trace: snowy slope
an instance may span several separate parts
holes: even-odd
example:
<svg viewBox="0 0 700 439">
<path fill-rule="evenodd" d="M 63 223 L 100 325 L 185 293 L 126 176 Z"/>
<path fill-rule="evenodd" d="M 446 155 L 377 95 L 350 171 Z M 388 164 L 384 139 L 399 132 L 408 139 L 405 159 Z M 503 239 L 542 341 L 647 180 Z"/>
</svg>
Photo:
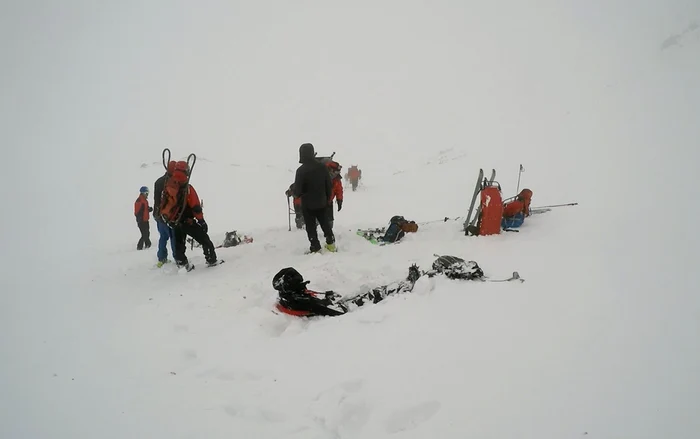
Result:
<svg viewBox="0 0 700 439">
<path fill-rule="evenodd" d="M 344 6 L 279 4 L 274 11 L 241 4 L 189 10 L 180 4 L 108 5 L 16 6 L 2 16 L 11 46 L 6 114 L 10 164 L 6 176 L 21 192 L 9 194 L 3 230 L 1 293 L 0 438 L 465 438 L 696 438 L 700 429 L 699 285 L 695 275 L 700 243 L 693 223 L 700 213 L 691 198 L 698 186 L 700 85 L 700 35 L 692 20 L 700 14 L 695 4 L 677 1 L 660 5 L 619 2 L 478 5 L 390 3 Z M 192 181 L 203 200 L 212 235 L 220 239 L 228 229 L 254 235 L 254 244 L 218 250 L 226 264 L 205 269 L 200 249 L 187 250 L 197 268 L 188 275 L 154 267 L 156 251 L 135 252 L 138 236 L 131 210 L 139 185 L 151 185 L 163 170 L 158 163 L 163 145 L 179 157 L 195 151 L 200 158 Z M 464 283 L 422 279 L 413 292 L 339 318 L 304 320 L 273 314 L 272 276 L 283 267 L 295 266 L 315 288 L 348 294 L 403 278 L 411 262 L 427 268 L 437 252 L 475 260 L 495 279 L 519 271 L 525 283 Z M 299 143 L 311 140 L 323 156 L 334 151 L 342 165 L 360 164 L 364 181 L 358 192 L 347 191 L 343 210 L 336 214 L 337 255 L 302 255 L 308 244 L 302 231 L 287 231 L 285 190 L 293 178 Z M 438 221 L 464 215 L 479 168 L 496 168 L 506 196 L 514 194 L 519 163 L 525 166 L 521 186 L 534 190 L 534 204 L 581 203 L 530 218 L 520 232 L 485 238 L 463 236 L 459 221 Z M 357 227 L 383 226 L 396 213 L 420 222 L 420 230 L 396 246 L 374 247 L 353 234 Z M 24 29 L 46 29 L 24 39 Z"/>
</svg>

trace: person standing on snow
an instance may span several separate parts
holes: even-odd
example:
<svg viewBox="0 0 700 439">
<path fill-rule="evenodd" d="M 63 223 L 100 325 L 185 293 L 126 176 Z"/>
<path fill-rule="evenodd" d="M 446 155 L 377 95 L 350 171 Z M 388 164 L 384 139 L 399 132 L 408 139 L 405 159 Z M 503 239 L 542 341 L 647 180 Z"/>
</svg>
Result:
<svg viewBox="0 0 700 439">
<path fill-rule="evenodd" d="M 134 211 L 138 228 L 140 229 L 141 236 L 137 244 L 137 250 L 141 250 L 151 247 L 149 221 L 150 217 L 149 212 L 154 211 L 149 205 L 147 197 L 148 197 L 149 191 L 145 185 L 140 188 L 140 194 L 134 204 Z"/>
<path fill-rule="evenodd" d="M 162 192 L 164 188 L 166 178 L 173 170 L 174 162 L 171 161 L 166 173 L 155 181 L 154 186 L 154 217 L 160 237 L 159 236 L 157 256 L 158 260 L 157 266 L 160 267 L 170 261 L 167 259 L 168 253 L 167 246 L 168 240 L 170 240 L 171 250 L 174 257 L 175 253 L 174 231 L 165 223 L 160 215 L 159 208 L 161 201 Z"/>
<path fill-rule="evenodd" d="M 356 166 L 358 165 L 352 165 L 346 174 L 346 179 L 350 181 L 352 188 L 353 191 L 356 191 L 358 185 L 361 178 L 361 170 Z"/>
<path fill-rule="evenodd" d="M 334 214 L 333 201 L 335 198 L 339 212 L 341 211 L 343 203 L 343 191 L 342 178 L 340 172 L 342 167 L 336 162 L 330 161 L 326 164 L 332 181 L 332 193 L 330 203 L 327 209 L 328 220 L 331 228 L 333 228 L 334 222 Z"/>
<path fill-rule="evenodd" d="M 301 166 L 297 169 L 293 189 L 293 195 L 301 198 L 302 210 L 311 252 L 318 252 L 321 248 L 317 232 L 317 223 L 321 226 L 326 242 L 326 248 L 331 251 L 336 251 L 334 234 L 328 218 L 328 207 L 332 207 L 332 184 L 330 175 L 325 165 L 316 160 L 314 148 L 311 143 L 303 143 L 299 149 L 299 162 Z"/>
<path fill-rule="evenodd" d="M 178 267 L 185 267 L 188 271 L 194 268 L 190 265 L 186 255 L 186 240 L 188 235 L 201 245 L 207 265 L 213 266 L 218 263 L 215 247 L 208 234 L 208 226 L 204 218 L 200 200 L 196 191 L 193 186 L 188 184 L 188 190 L 185 207 L 180 223 L 173 227 L 175 246 L 174 258 Z"/>
</svg>

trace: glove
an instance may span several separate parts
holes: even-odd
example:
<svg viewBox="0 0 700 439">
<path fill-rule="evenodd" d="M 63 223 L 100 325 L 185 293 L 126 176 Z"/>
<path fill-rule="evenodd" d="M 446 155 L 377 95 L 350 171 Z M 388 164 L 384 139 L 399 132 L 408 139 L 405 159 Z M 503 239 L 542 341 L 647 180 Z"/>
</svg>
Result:
<svg viewBox="0 0 700 439">
<path fill-rule="evenodd" d="M 205 220 L 203 219 L 198 219 L 197 222 L 198 225 L 202 228 L 205 233 L 208 233 L 208 226 Z"/>
<path fill-rule="evenodd" d="M 285 193 L 287 197 L 291 197 L 292 195 L 292 194 L 291 190 L 287 189 L 289 190 L 285 191 Z"/>
<path fill-rule="evenodd" d="M 149 212 L 153 212 L 153 207 L 149 207 L 148 210 Z"/>
<path fill-rule="evenodd" d="M 336 200 L 338 208 L 338 212 L 340 212 L 342 208 L 343 200 Z"/>
</svg>

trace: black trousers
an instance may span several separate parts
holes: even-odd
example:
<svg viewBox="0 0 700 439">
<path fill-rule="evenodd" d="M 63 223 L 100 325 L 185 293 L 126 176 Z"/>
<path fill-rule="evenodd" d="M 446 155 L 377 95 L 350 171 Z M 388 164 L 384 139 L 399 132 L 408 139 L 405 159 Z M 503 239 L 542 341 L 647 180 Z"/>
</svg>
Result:
<svg viewBox="0 0 700 439">
<path fill-rule="evenodd" d="M 213 263 L 217 261 L 215 247 L 207 233 L 197 224 L 188 224 L 184 223 L 173 228 L 174 232 L 175 252 L 173 256 L 178 266 L 182 266 L 187 264 L 188 260 L 186 256 L 186 240 L 188 235 L 192 237 L 195 241 L 201 245 L 207 263 Z"/>
<path fill-rule="evenodd" d="M 321 246 L 318 238 L 317 229 L 317 225 L 320 225 L 324 235 L 327 244 L 331 244 L 335 242 L 335 238 L 328 217 L 328 212 L 327 208 L 315 209 L 307 209 L 302 206 L 307 235 L 310 243 L 310 250 L 315 251 L 320 250 Z"/>
<path fill-rule="evenodd" d="M 145 221 L 147 222 L 142 222 L 138 223 L 138 227 L 141 233 L 141 236 L 137 244 L 137 250 L 141 250 L 145 248 L 151 248 L 150 233 L 150 229 L 149 222 Z"/>
</svg>

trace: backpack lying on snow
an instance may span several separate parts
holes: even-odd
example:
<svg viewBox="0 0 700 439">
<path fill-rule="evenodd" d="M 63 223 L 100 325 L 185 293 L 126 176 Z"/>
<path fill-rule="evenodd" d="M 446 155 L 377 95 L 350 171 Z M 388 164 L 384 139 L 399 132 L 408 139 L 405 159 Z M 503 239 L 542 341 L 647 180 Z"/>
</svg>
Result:
<svg viewBox="0 0 700 439">
<path fill-rule="evenodd" d="M 432 270 L 425 272 L 420 270 L 416 264 L 410 265 L 406 279 L 380 286 L 359 294 L 345 298 L 333 291 L 314 291 L 307 288 L 310 281 L 305 281 L 303 277 L 296 269 L 289 267 L 280 270 L 273 278 L 272 284 L 274 289 L 278 291 L 277 311 L 294 316 L 338 316 L 354 310 L 368 303 L 375 304 L 383 300 L 388 296 L 412 291 L 415 284 L 422 275 L 433 277 L 439 274 L 454 280 L 480 280 L 484 275 L 482 270 L 475 261 L 466 261 L 461 258 L 453 256 L 439 256 L 432 266 Z"/>
<path fill-rule="evenodd" d="M 418 229 L 418 225 L 413 221 L 406 220 L 403 216 L 395 216 L 390 219 L 390 224 L 381 240 L 385 242 L 393 243 L 398 241 L 404 237 L 406 233 L 415 233 Z"/>
</svg>

